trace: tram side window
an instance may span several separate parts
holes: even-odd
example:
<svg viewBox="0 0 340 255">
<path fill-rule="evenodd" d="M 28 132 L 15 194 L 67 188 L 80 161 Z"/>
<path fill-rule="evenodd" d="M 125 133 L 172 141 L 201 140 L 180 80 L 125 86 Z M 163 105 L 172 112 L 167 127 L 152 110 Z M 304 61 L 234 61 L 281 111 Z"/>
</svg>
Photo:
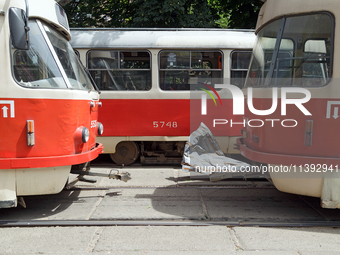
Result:
<svg viewBox="0 0 340 255">
<path fill-rule="evenodd" d="M 211 84 L 216 80 L 222 78 L 222 53 L 219 51 L 173 51 L 165 50 L 160 52 L 159 57 L 159 65 L 160 87 L 163 90 L 170 90 L 174 91 L 179 90 L 190 90 L 190 85 L 199 83 L 200 82 Z"/>
<path fill-rule="evenodd" d="M 151 90 L 151 82 L 150 53 L 147 51 L 116 51 L 92 50 L 87 53 L 87 62 L 88 68 L 92 76 L 100 90 L 115 90 L 122 91 L 126 90 L 141 91 Z"/>
<path fill-rule="evenodd" d="M 231 71 L 230 75 L 231 79 L 231 84 L 235 85 L 241 88 L 243 87 L 247 73 L 248 68 L 249 66 L 251 55 L 251 51 L 233 51 L 231 54 Z"/>
</svg>

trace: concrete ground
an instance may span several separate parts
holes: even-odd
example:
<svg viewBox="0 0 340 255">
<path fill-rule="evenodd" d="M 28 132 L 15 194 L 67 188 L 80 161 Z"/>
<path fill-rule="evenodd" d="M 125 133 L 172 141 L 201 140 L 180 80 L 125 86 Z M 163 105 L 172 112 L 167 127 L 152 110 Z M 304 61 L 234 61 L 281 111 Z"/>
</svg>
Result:
<svg viewBox="0 0 340 255">
<path fill-rule="evenodd" d="M 0 209 L 0 222 L 9 221 L 14 222 L 36 220 L 43 222 L 45 220 L 99 220 L 118 221 L 127 220 L 192 221 L 201 222 L 220 221 L 225 222 L 226 226 L 111 226 L 67 227 L 0 227 L 0 254 L 99 254 L 209 254 L 304 254 L 340 254 L 340 228 L 311 227 L 307 228 L 241 227 L 227 227 L 228 223 L 244 221 L 267 222 L 271 221 L 282 222 L 299 221 L 303 222 L 314 221 L 327 222 L 340 220 L 340 210 L 328 210 L 320 208 L 318 199 L 288 194 L 277 191 L 270 183 L 264 181 L 250 180 L 246 181 L 232 180 L 215 183 L 195 178 L 175 167 L 127 167 L 123 170 L 130 172 L 132 179 L 127 183 L 96 177 L 98 183 L 94 184 L 79 182 L 77 187 L 85 189 L 66 190 L 57 195 L 29 197 L 25 198 L 27 208 Z M 111 167 L 94 167 L 92 171 L 106 173 L 110 172 Z"/>
<path fill-rule="evenodd" d="M 217 254 L 238 254 L 242 255 L 255 254 L 267 255 L 276 254 L 299 254 L 306 255 L 340 254 L 340 229 L 326 228 L 275 228 L 241 227 L 210 226 L 206 227 L 182 226 L 115 226 L 111 227 L 51 227 L 29 228 L 0 228 L 1 239 L 0 254 L 53 254 L 57 255 L 80 254 L 176 254 L 192 254 L 196 255 Z"/>
</svg>

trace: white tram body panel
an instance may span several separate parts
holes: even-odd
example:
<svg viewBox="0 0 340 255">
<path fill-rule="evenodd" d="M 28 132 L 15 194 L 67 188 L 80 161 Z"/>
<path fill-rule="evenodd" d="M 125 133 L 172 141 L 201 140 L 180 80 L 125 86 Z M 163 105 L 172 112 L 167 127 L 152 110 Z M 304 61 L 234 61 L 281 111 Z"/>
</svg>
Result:
<svg viewBox="0 0 340 255">
<path fill-rule="evenodd" d="M 130 146 L 135 148 L 139 147 L 150 155 L 153 154 L 145 149 L 148 145 L 155 148 L 158 146 L 175 148 L 176 151 L 181 151 L 191 132 L 197 129 L 200 123 L 200 116 L 195 119 L 197 123 L 193 123 L 193 113 L 195 106 L 199 112 L 200 107 L 199 102 L 192 104 L 190 86 L 202 79 L 206 83 L 214 87 L 214 79 L 221 83 L 245 76 L 255 38 L 252 30 L 192 29 L 92 29 L 72 28 L 71 32 L 72 36 L 71 45 L 79 54 L 81 61 L 86 65 L 101 91 L 101 99 L 104 105 L 99 111 L 99 121 L 105 125 L 105 131 L 98 141 L 104 145 L 105 149 L 104 153 L 116 154 L 119 143 L 125 141 L 137 142 L 138 146 Z M 230 154 L 239 153 L 234 147 L 237 137 L 241 135 L 238 127 L 221 128 L 215 134 L 223 151 Z M 220 90 L 218 92 L 224 107 L 228 108 L 232 104 L 230 91 Z M 134 158 L 140 153 L 135 152 L 130 156 Z M 138 84 L 139 88 L 132 87 L 131 83 Z M 211 124 L 207 125 L 214 131 Z M 121 161 L 125 166 L 128 162 Z M 207 101 L 213 104 L 212 100 Z M 241 116 L 238 121 L 242 121 Z M 207 122 L 212 123 L 211 119 Z"/>
<path fill-rule="evenodd" d="M 38 1 L 34 0 L 28 0 L 26 5 L 24 0 L 0 1 L 0 52 L 1 58 L 0 67 L 0 125 L 1 129 L 0 148 L 0 208 L 17 207 L 17 196 L 52 194 L 60 192 L 66 183 L 72 166 L 86 163 L 97 157 L 102 152 L 102 145 L 96 143 L 99 94 L 94 88 L 68 42 L 70 37 L 66 14 L 60 6 L 53 0 Z M 19 30 L 25 28 L 20 26 L 21 22 L 29 27 L 28 40 L 29 49 L 21 49 L 14 47 L 14 41 L 19 40 L 14 34 L 19 34 L 18 30 L 11 30 L 12 24 L 19 24 Z M 24 18 L 28 9 L 28 21 Z M 19 17 L 15 19 L 13 15 Z"/>
<path fill-rule="evenodd" d="M 338 43 L 340 32 L 340 28 L 337 23 L 340 13 L 340 6 L 339 1 L 327 0 L 323 1 L 291 0 L 280 1 L 274 0 L 268 0 L 264 4 L 259 14 L 256 30 L 257 38 L 253 51 L 253 55 L 245 85 L 244 94 L 250 87 L 253 92 L 253 104 L 260 110 L 266 110 L 271 108 L 273 95 L 272 90 L 277 88 L 279 105 L 276 111 L 268 116 L 257 116 L 248 111 L 245 115 L 245 120 L 254 119 L 275 119 L 280 120 L 289 119 L 294 121 L 294 127 L 284 127 L 279 123 L 274 127 L 268 125 L 260 128 L 247 126 L 243 131 L 243 141 L 239 142 L 242 154 L 247 158 L 259 163 L 266 163 L 278 170 L 270 173 L 271 178 L 278 189 L 285 192 L 310 196 L 320 197 L 322 207 L 329 208 L 340 208 L 339 149 L 340 142 L 337 133 L 340 124 L 337 116 L 340 92 L 339 82 L 340 74 L 339 70 L 340 64 Z M 303 103 L 303 107 L 310 111 L 310 116 L 304 113 L 294 105 L 287 105 L 287 113 L 282 115 L 283 100 L 280 95 L 284 88 L 292 91 L 295 87 L 310 91 L 310 99 Z M 303 94 L 296 92 L 290 92 L 287 99 L 303 99 Z M 287 171 L 281 172 L 284 167 Z"/>
</svg>

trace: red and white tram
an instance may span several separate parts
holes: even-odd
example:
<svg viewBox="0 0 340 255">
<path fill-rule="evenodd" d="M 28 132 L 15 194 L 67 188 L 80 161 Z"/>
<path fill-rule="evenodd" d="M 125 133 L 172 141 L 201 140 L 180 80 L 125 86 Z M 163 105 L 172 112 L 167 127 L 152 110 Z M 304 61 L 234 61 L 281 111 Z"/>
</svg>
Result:
<svg viewBox="0 0 340 255">
<path fill-rule="evenodd" d="M 59 193 L 66 184 L 72 166 L 82 164 L 90 161 L 97 157 L 102 151 L 102 145 L 95 143 L 96 135 L 101 132 L 102 125 L 97 123 L 99 100 L 99 92 L 95 90 L 89 78 L 69 43 L 71 38 L 66 15 L 63 9 L 53 0 L 13 0 L 0 2 L 0 50 L 1 54 L 0 69 L 0 125 L 1 129 L 0 140 L 0 208 L 16 207 L 17 203 L 17 197 L 21 196 Z"/>
<path fill-rule="evenodd" d="M 213 111 L 221 111 L 208 96 L 208 116 L 201 116 L 201 99 L 194 101 L 189 99 L 196 93 L 190 92 L 190 86 L 196 85 L 209 92 L 223 108 L 230 112 L 232 104 L 231 94 L 223 89 L 214 91 L 209 90 L 216 84 L 223 83 L 227 80 L 241 87 L 246 75 L 255 38 L 253 31 L 243 30 L 197 29 L 81 29 L 71 29 L 72 36 L 71 45 L 79 54 L 81 61 L 85 63 L 101 92 L 103 107 L 99 109 L 99 121 L 105 125 L 105 133 L 97 140 L 105 146 L 105 153 L 109 153 L 114 162 L 127 165 L 132 163 L 140 156 L 141 162 L 173 162 L 175 156 L 182 156 L 184 145 L 191 132 L 197 129 L 201 121 L 207 122 L 225 153 L 240 153 L 233 148 L 237 137 L 241 135 L 240 130 L 237 126 L 226 128 L 221 126 L 219 131 L 215 132 L 211 120 L 214 116 Z M 216 96 L 218 92 L 220 102 Z M 241 116 L 238 121 L 243 121 Z"/>
<path fill-rule="evenodd" d="M 271 179 L 276 187 L 281 191 L 309 196 L 320 197 L 322 206 L 326 208 L 340 208 L 340 159 L 339 150 L 340 138 L 337 134 L 340 124 L 339 111 L 340 99 L 339 73 L 340 65 L 337 43 L 340 39 L 340 27 L 337 21 L 340 15 L 340 2 L 335 0 L 314 1 L 308 0 L 268 0 L 264 4 L 259 14 L 256 31 L 257 39 L 255 44 L 246 82 L 244 92 L 250 98 L 255 109 L 262 111 L 263 115 L 253 113 L 249 110 L 245 112 L 245 126 L 243 130 L 243 137 L 240 143 L 241 154 L 253 161 L 260 167 L 267 164 Z M 275 98 L 279 99 L 275 106 Z"/>
</svg>

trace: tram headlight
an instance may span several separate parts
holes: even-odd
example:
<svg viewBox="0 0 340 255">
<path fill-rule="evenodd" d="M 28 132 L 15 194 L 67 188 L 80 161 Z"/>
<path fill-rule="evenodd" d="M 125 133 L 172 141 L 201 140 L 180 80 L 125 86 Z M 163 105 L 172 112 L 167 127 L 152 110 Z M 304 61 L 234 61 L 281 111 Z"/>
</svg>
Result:
<svg viewBox="0 0 340 255">
<path fill-rule="evenodd" d="M 101 136 L 103 134 L 104 128 L 102 123 L 98 122 L 97 125 L 97 132 L 98 136 Z"/>
<path fill-rule="evenodd" d="M 75 133 L 75 139 L 76 143 L 84 143 L 88 142 L 90 136 L 90 132 L 89 129 L 83 126 L 79 126 L 81 127 L 78 127 Z"/>
<path fill-rule="evenodd" d="M 90 135 L 89 129 L 85 127 L 83 127 L 82 130 L 82 142 L 84 143 L 88 142 Z"/>
</svg>

